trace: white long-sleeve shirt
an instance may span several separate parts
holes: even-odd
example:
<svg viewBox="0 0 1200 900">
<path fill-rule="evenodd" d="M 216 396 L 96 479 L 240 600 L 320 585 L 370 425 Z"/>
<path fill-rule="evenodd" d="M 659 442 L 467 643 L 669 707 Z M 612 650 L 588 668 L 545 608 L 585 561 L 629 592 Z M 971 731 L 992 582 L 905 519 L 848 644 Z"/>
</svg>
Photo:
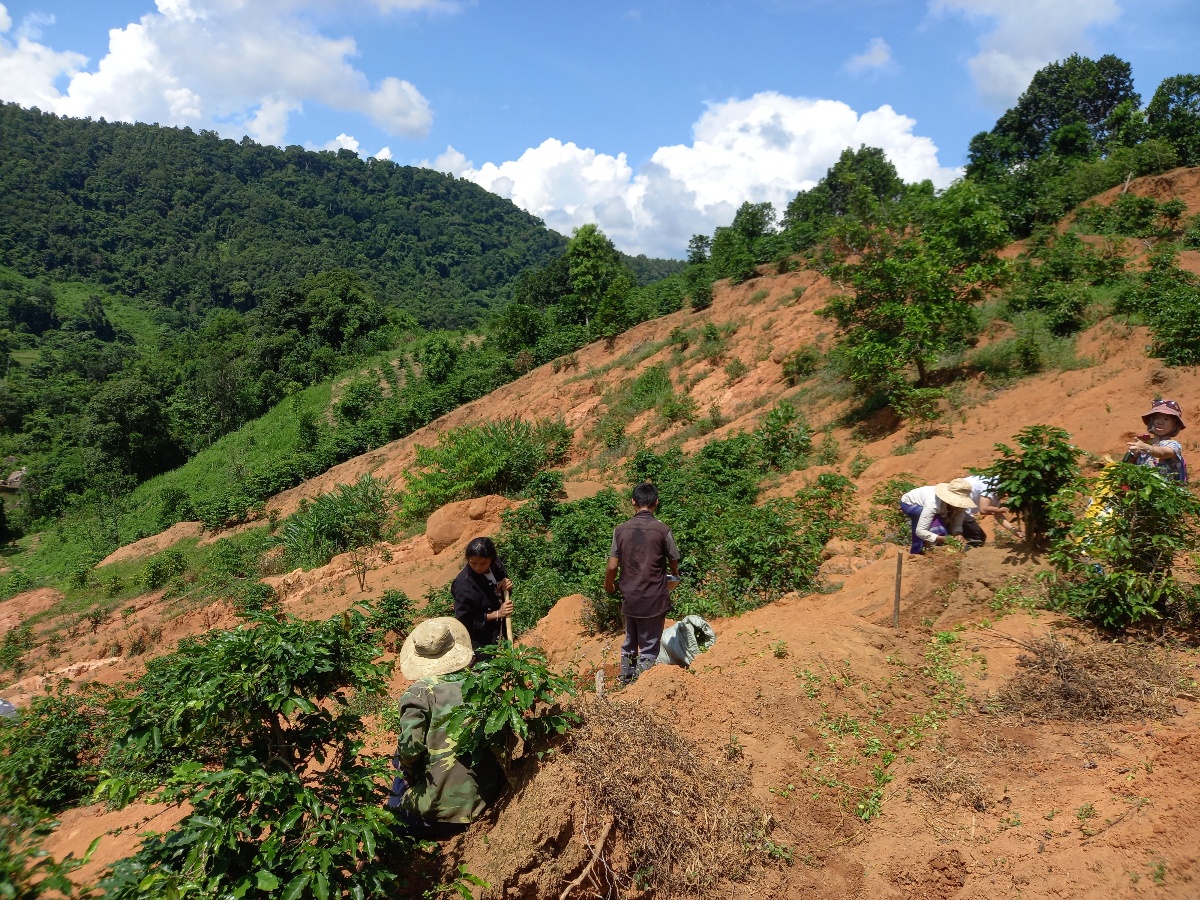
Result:
<svg viewBox="0 0 1200 900">
<path fill-rule="evenodd" d="M 935 544 L 938 536 L 929 530 L 930 526 L 935 515 L 939 517 L 950 535 L 958 535 L 962 534 L 962 527 L 965 510 L 955 507 L 951 507 L 937 497 L 934 486 L 928 485 L 913 489 L 902 496 L 900 502 L 907 505 L 920 506 L 922 510 L 916 526 L 916 536 L 925 541 Z"/>
</svg>

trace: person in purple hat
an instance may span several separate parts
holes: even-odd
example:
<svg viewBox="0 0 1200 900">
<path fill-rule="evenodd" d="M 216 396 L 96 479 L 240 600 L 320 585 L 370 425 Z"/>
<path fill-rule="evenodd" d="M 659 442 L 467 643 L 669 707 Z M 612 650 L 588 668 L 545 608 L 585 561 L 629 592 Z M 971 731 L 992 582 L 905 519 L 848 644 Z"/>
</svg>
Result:
<svg viewBox="0 0 1200 900">
<path fill-rule="evenodd" d="M 1187 470 L 1181 443 L 1175 438 L 1185 427 L 1180 406 L 1174 400 L 1155 399 L 1149 412 L 1142 416 L 1149 433 L 1140 435 L 1130 443 L 1124 461 L 1155 468 L 1165 478 L 1182 482 L 1187 482 Z"/>
</svg>

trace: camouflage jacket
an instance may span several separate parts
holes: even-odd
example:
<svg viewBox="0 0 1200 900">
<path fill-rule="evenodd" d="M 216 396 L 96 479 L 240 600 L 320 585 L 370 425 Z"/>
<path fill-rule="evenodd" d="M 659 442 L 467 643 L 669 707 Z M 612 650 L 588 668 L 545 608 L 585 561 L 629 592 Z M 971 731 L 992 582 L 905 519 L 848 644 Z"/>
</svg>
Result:
<svg viewBox="0 0 1200 900">
<path fill-rule="evenodd" d="M 504 776 L 498 764 L 490 758 L 472 769 L 470 761 L 457 757 L 453 742 L 442 723 L 450 711 L 462 703 L 462 672 L 444 676 L 429 676 L 412 684 L 399 701 L 400 719 L 396 763 L 408 783 L 408 790 L 401 801 L 401 807 L 411 815 L 429 823 L 469 823 L 475 821 L 498 795 L 504 784 Z"/>
</svg>

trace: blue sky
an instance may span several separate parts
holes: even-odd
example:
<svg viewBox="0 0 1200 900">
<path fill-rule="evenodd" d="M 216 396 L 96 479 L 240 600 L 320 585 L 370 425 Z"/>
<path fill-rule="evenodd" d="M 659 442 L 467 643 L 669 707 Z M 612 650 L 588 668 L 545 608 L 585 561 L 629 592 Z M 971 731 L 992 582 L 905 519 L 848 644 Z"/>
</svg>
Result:
<svg viewBox="0 0 1200 900">
<path fill-rule="evenodd" d="M 562 232 L 594 220 L 627 252 L 679 256 L 689 236 L 728 223 L 740 202 L 769 200 L 779 206 L 820 177 L 846 145 L 882 145 L 906 179 L 931 178 L 942 187 L 955 177 L 971 135 L 992 125 L 1041 65 L 1072 53 L 1115 53 L 1130 62 L 1145 103 L 1162 77 L 1195 70 L 1200 21 L 1191 0 L 842 0 L 787 0 L 600 2 L 453 0 L 0 0 L 0 98 L 65 114 L 188 125 L 270 143 L 338 148 L 453 172 L 511 199 Z"/>
</svg>

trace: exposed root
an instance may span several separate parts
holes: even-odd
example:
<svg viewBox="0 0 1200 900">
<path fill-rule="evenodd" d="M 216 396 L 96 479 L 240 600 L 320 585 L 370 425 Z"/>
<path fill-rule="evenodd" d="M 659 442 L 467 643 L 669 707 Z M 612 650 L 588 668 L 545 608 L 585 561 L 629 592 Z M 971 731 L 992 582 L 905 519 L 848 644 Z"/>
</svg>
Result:
<svg viewBox="0 0 1200 900">
<path fill-rule="evenodd" d="M 559 900 L 566 900 L 571 891 L 583 883 L 591 873 L 596 864 L 600 859 L 605 844 L 616 820 L 610 820 L 601 833 L 594 848 L 592 848 L 592 858 L 577 877 L 568 884 L 559 896 Z"/>
</svg>

